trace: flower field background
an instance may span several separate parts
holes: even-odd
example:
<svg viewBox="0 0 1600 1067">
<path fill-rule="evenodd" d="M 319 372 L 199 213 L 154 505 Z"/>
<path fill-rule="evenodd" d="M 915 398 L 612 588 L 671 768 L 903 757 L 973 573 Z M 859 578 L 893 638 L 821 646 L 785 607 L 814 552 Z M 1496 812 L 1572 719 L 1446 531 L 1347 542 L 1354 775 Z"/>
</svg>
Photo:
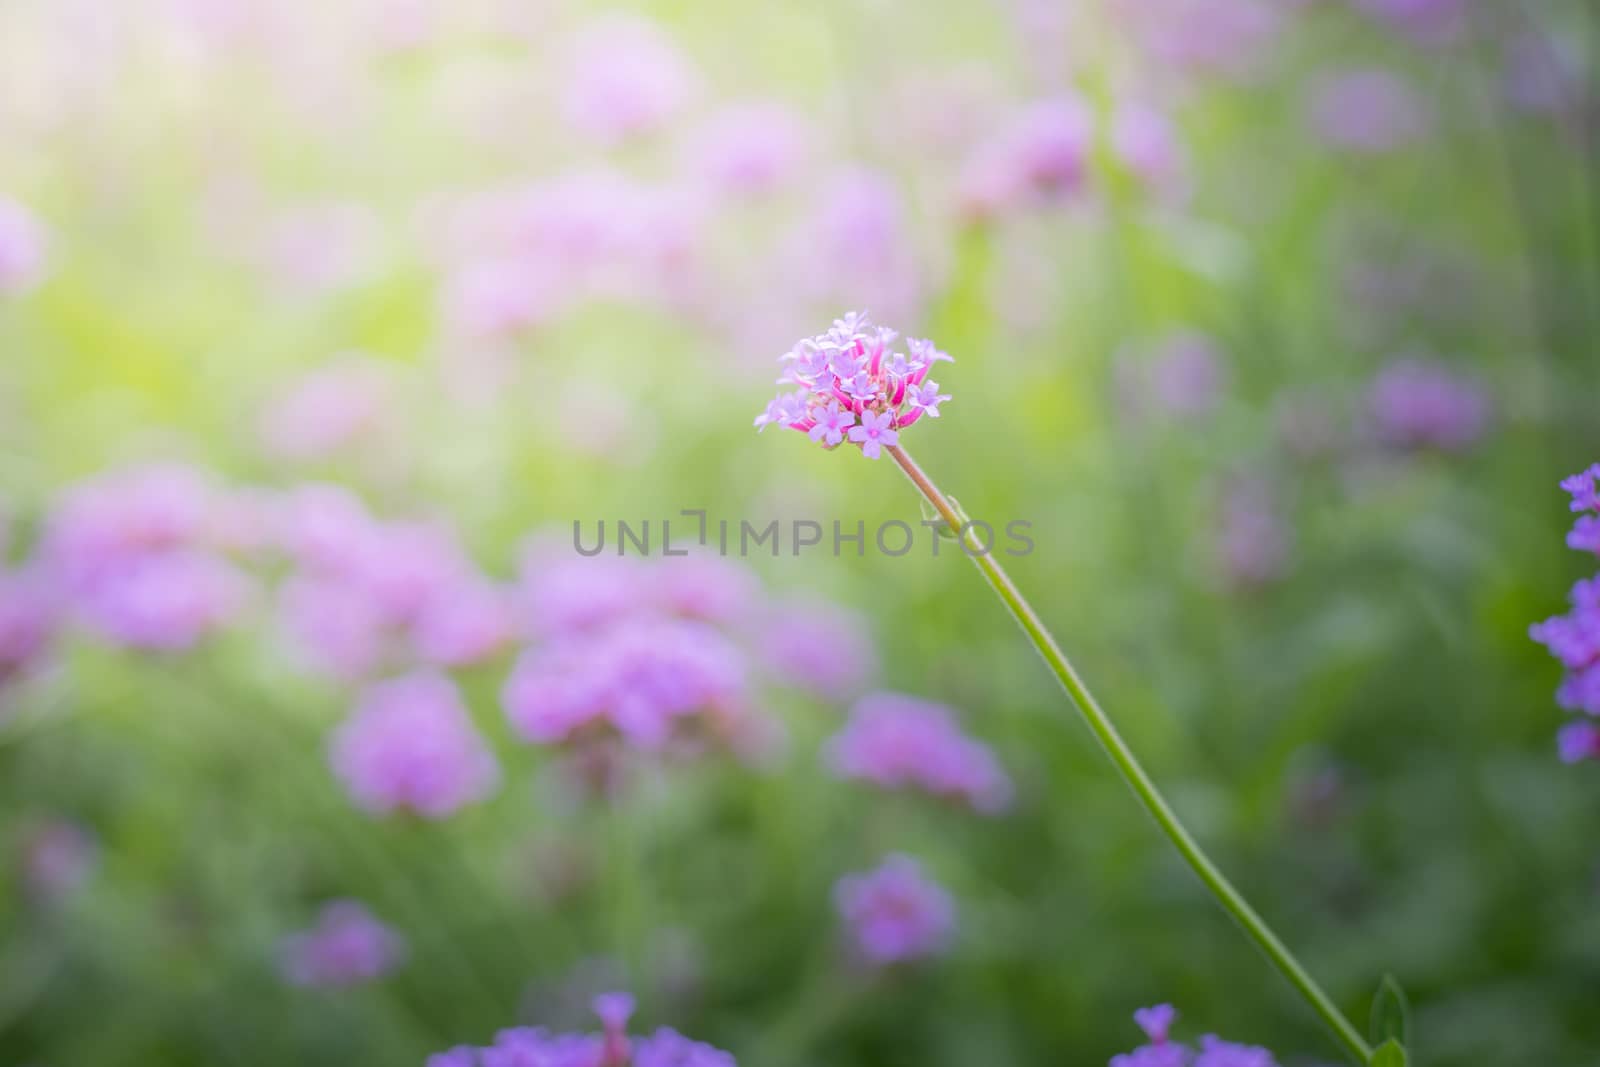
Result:
<svg viewBox="0 0 1600 1067">
<path fill-rule="evenodd" d="M 1337 1064 L 1341 1051 L 1146 819 L 957 543 L 936 536 L 888 452 L 898 439 L 974 519 L 1025 525 L 1031 548 L 1005 563 L 1204 845 L 1359 1025 L 1386 972 L 1409 994 L 1414 1065 L 1600 1063 L 1600 621 L 1595 474 L 1600 454 L 1600 19 L 1581 2 L 1494 0 L 1146 0 L 598 5 L 562 1 L 10 0 L 0 18 L 0 1066 L 432 1064 L 436 1067 L 916 1067 L 1107 1063 L 1137 1067 Z M 652 529 L 651 555 L 617 552 L 617 521 Z M 886 551 L 873 534 L 898 521 L 915 532 L 912 551 Z M 795 522 L 818 523 L 818 544 L 794 548 Z M 778 521 L 778 549 L 740 537 Z"/>
</svg>

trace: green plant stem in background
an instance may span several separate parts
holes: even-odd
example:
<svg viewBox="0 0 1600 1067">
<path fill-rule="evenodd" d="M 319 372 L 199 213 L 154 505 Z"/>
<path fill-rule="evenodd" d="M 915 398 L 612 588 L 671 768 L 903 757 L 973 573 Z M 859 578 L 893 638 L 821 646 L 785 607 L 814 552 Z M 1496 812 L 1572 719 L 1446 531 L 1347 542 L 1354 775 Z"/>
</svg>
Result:
<svg viewBox="0 0 1600 1067">
<path fill-rule="evenodd" d="M 967 552 L 1045 660 L 1134 793 L 1209 890 L 1331 1029 L 1341 1045 L 1361 1064 L 1370 1064 L 1373 1053 L 1366 1041 L 1280 939 L 1205 853 L 1177 816 L 1039 618 L 991 552 L 976 541 L 968 542 L 967 518 L 901 447 L 891 446 L 886 450 L 959 538 Z"/>
</svg>

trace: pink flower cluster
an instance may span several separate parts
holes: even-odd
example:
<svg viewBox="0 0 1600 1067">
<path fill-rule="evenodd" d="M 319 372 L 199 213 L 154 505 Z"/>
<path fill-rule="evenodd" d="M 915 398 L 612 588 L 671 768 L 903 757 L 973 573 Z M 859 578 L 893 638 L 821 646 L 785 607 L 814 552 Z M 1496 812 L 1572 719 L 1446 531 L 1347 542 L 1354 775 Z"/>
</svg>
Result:
<svg viewBox="0 0 1600 1067">
<path fill-rule="evenodd" d="M 357 806 L 376 815 L 408 810 L 427 818 L 442 818 L 493 793 L 500 781 L 499 764 L 473 724 L 454 683 L 440 674 L 419 673 L 373 685 L 363 694 L 351 716 L 336 731 L 330 743 L 330 763 Z"/>
<path fill-rule="evenodd" d="M 603 1024 L 601 1033 L 555 1033 L 540 1027 L 518 1027 L 499 1032 L 491 1046 L 479 1048 L 464 1045 L 430 1056 L 425 1067 L 737 1067 L 732 1054 L 686 1037 L 671 1028 L 661 1028 L 647 1036 L 630 1036 L 626 1028 L 635 1008 L 634 998 L 624 993 L 609 993 L 596 998 L 592 1008 Z"/>
<path fill-rule="evenodd" d="M 274 503 L 278 542 L 294 565 L 279 590 L 279 612 L 284 628 L 308 665 L 339 678 L 359 679 L 395 663 L 419 662 L 442 667 L 458 667 L 480 662 L 498 653 L 516 633 L 510 594 L 488 580 L 468 557 L 448 527 L 423 522 L 379 520 L 371 515 L 356 495 L 332 486 L 308 485 L 293 490 Z"/>
<path fill-rule="evenodd" d="M 963 733 L 949 707 L 894 693 L 875 693 L 858 701 L 845 728 L 828 743 L 827 759 L 834 772 L 843 778 L 865 780 L 887 789 L 914 787 L 939 797 L 963 802 L 979 812 L 994 813 L 1004 809 L 1012 799 L 1013 785 L 991 750 Z"/>
<path fill-rule="evenodd" d="M 284 977 L 294 985 L 315 987 L 356 985 L 382 977 L 397 968 L 406 956 L 406 945 L 400 935 L 379 920 L 362 903 L 352 900 L 339 900 L 325 904 L 312 928 L 285 938 L 280 948 L 280 964 Z"/>
<path fill-rule="evenodd" d="M 225 545 L 217 524 L 225 499 L 204 475 L 188 467 L 169 465 L 144 467 L 107 474 L 66 490 L 50 518 L 35 562 L 41 576 L 70 615 L 118 646 L 155 651 L 183 651 L 236 619 L 249 600 L 250 582 L 222 552 Z"/>
<path fill-rule="evenodd" d="M 62 904 L 87 883 L 96 868 L 100 852 L 99 844 L 90 831 L 78 823 L 62 818 L 51 818 L 32 827 L 23 835 L 20 860 L 17 866 L 25 889 L 33 899 L 43 904 Z"/>
<path fill-rule="evenodd" d="M 954 898 L 924 874 L 919 863 L 906 855 L 892 854 L 875 870 L 844 876 L 835 886 L 835 905 L 848 927 L 855 950 L 864 963 L 877 967 L 908 963 L 936 955 L 947 949 L 955 930 L 956 914 Z"/>
<path fill-rule="evenodd" d="M 878 458 L 882 448 L 895 446 L 900 431 L 926 416 L 938 418 L 940 405 L 949 399 L 928 376 L 935 362 L 952 359 L 928 341 L 908 339 L 905 354 L 891 350 L 897 335 L 893 330 L 873 327 L 865 315 L 852 312 L 835 322 L 830 331 L 802 341 L 780 359 L 788 365 L 779 383 L 795 386 L 791 391 L 780 393 L 754 422 L 758 430 L 775 423 L 803 432 L 827 449 L 837 448 L 847 440 L 858 447 L 867 458 Z"/>
<path fill-rule="evenodd" d="M 454 333 L 469 341 L 503 339 L 545 324 L 572 306 L 598 298 L 674 305 L 683 295 L 699 256 L 701 205 L 691 191 L 669 184 L 649 183 L 604 166 L 569 171 L 523 186 L 477 193 L 446 214 L 443 251 L 446 259 L 445 318 Z"/>
<path fill-rule="evenodd" d="M 758 712 L 752 657 L 732 635 L 753 621 L 756 604 L 754 581 L 742 567 L 718 557 L 694 556 L 649 560 L 618 557 L 555 557 L 546 546 L 534 545 L 525 564 L 524 581 L 532 631 L 546 639 L 521 657 L 502 694 L 508 719 L 520 735 L 534 744 L 567 746 L 591 755 L 609 750 L 615 741 L 639 751 L 689 753 L 712 744 L 754 758 L 772 742 L 777 723 Z"/>
<path fill-rule="evenodd" d="M 1531 626 L 1529 635 L 1560 660 L 1568 673 L 1555 694 L 1559 706 L 1600 719 L 1600 575 L 1576 582 L 1569 595 L 1571 611 Z M 1571 495 L 1571 510 L 1580 514 L 1566 541 L 1571 548 L 1600 554 L 1600 463 L 1564 480 L 1560 485 Z M 1570 722 L 1558 733 L 1558 750 L 1565 763 L 1600 758 L 1600 728 L 1593 719 Z"/>
<path fill-rule="evenodd" d="M 1113 1056 L 1109 1067 L 1277 1067 L 1277 1062 L 1272 1053 L 1264 1048 L 1233 1043 L 1211 1035 L 1203 1035 L 1197 1049 L 1171 1040 L 1170 1029 L 1179 1014 L 1170 1004 L 1163 1004 L 1137 1010 L 1133 1018 L 1147 1036 L 1148 1043 L 1128 1053 Z"/>
<path fill-rule="evenodd" d="M 1455 452 L 1464 450 L 1478 441 L 1488 429 L 1491 412 L 1489 397 L 1481 385 L 1438 362 L 1405 358 L 1386 367 L 1373 382 L 1369 396 L 1369 408 L 1379 440 L 1398 448 Z"/>
</svg>

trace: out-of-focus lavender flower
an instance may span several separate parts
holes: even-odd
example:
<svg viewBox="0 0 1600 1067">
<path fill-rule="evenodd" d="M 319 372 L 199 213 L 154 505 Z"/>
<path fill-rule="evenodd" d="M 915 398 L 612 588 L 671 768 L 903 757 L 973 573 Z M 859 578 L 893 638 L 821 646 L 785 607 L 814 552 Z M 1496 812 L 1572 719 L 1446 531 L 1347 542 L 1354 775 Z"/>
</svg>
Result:
<svg viewBox="0 0 1600 1067">
<path fill-rule="evenodd" d="M 592 1007 L 604 1027 L 600 1033 L 554 1033 L 542 1027 L 519 1027 L 500 1031 L 492 1045 L 477 1050 L 464 1045 L 430 1057 L 426 1067 L 737 1067 L 732 1054 L 686 1037 L 669 1028 L 661 1028 L 647 1036 L 630 1036 L 626 1029 L 635 1007 L 632 996 L 613 992 L 596 998 Z"/>
<path fill-rule="evenodd" d="M 981 218 L 1042 201 L 1052 201 L 1081 191 L 1087 179 L 1089 158 L 1094 140 L 1094 118 L 1087 104 L 1076 96 L 1062 95 L 1029 103 L 1000 126 L 970 160 L 960 181 L 962 208 L 967 214 Z"/>
<path fill-rule="evenodd" d="M 918 255 L 903 193 L 890 175 L 874 170 L 854 166 L 840 171 L 818 185 L 814 206 L 789 233 L 782 248 L 783 268 L 787 276 L 781 280 L 808 306 L 835 304 L 842 300 L 860 301 L 893 318 L 914 315 L 926 283 L 926 257 Z"/>
<path fill-rule="evenodd" d="M 362 697 L 351 717 L 337 729 L 330 746 L 330 763 L 358 806 L 377 815 L 407 809 L 429 818 L 441 818 L 490 795 L 499 784 L 498 763 L 469 718 L 455 685 L 441 675 L 423 672 L 372 686 Z"/>
<path fill-rule="evenodd" d="M 435 666 L 462 667 L 494 656 L 517 632 L 512 597 L 481 575 L 448 529 L 431 523 L 379 521 L 353 495 L 329 486 L 305 486 L 292 492 L 280 510 L 280 542 L 299 567 L 280 588 L 280 621 L 309 665 L 339 677 L 354 679 L 366 676 L 389 660 L 414 658 Z"/>
<path fill-rule="evenodd" d="M 1409 83 L 1397 74 L 1382 69 L 1360 69 L 1341 72 L 1325 77 L 1314 88 L 1310 103 L 1310 120 L 1317 133 L 1331 146 L 1348 151 L 1369 154 L 1387 153 L 1415 142 L 1424 136 L 1429 125 L 1428 113 Z"/>
<path fill-rule="evenodd" d="M 1215 75 L 1244 81 L 1262 69 L 1286 20 L 1288 5 L 1265 0 L 1127 0 L 1116 7 L 1118 18 L 1141 46 L 1148 64 L 1161 75 L 1173 72 L 1195 75 Z"/>
<path fill-rule="evenodd" d="M 1459 35 L 1466 23 L 1468 0 L 1353 0 L 1354 6 L 1368 15 L 1383 22 L 1420 43 L 1432 45 L 1447 43 Z"/>
<path fill-rule="evenodd" d="M 946 890 L 928 878 L 915 858 L 892 853 L 874 870 L 842 877 L 834 888 L 835 906 L 848 927 L 853 946 L 865 963 L 874 966 L 887 966 L 920 960 L 945 952 L 954 936 L 956 921 L 955 901 Z"/>
<path fill-rule="evenodd" d="M 1593 723 L 1582 721 L 1576 721 L 1567 724 L 1558 731 L 1557 738 L 1559 756 L 1562 761 L 1569 764 L 1590 760 L 1600 760 L 1600 727 Z"/>
<path fill-rule="evenodd" d="M 813 600 L 801 600 L 778 605 L 763 628 L 758 643 L 766 666 L 782 681 L 832 700 L 844 700 L 858 693 L 877 669 L 877 653 L 865 621 L 859 615 L 829 603 Z"/>
<path fill-rule="evenodd" d="M 1118 106 L 1112 120 L 1111 140 L 1113 151 L 1122 166 L 1148 188 L 1168 194 L 1182 193 L 1186 182 L 1186 162 L 1183 149 L 1173 124 L 1167 113 L 1149 104 L 1137 101 L 1126 101 Z"/>
<path fill-rule="evenodd" d="M 1378 438 L 1386 444 L 1407 449 L 1435 449 L 1447 452 L 1462 451 L 1477 442 L 1488 429 L 1491 412 L 1489 396 L 1480 384 L 1440 363 L 1416 359 L 1403 359 L 1388 366 L 1376 377 L 1368 396 L 1369 409 Z"/>
<path fill-rule="evenodd" d="M 359 439 L 379 431 L 394 402 L 392 382 L 382 365 L 365 356 L 342 356 L 295 381 L 269 402 L 259 427 L 263 443 L 273 455 L 289 460 L 322 459 Z"/>
<path fill-rule="evenodd" d="M 0 193 L 0 295 L 28 290 L 43 277 L 46 266 L 48 240 L 45 228 L 32 214 L 19 203 Z"/>
<path fill-rule="evenodd" d="M 1282 577 L 1289 560 L 1291 532 L 1267 483 L 1258 478 L 1244 478 L 1234 481 L 1225 492 L 1218 549 L 1222 571 L 1229 584 L 1236 588 L 1256 588 Z"/>
<path fill-rule="evenodd" d="M 406 942 L 397 932 L 379 920 L 362 903 L 352 900 L 339 900 L 325 904 L 312 928 L 285 938 L 280 949 L 282 971 L 286 980 L 295 985 L 316 987 L 357 985 L 383 977 L 401 964 L 406 956 Z"/>
<path fill-rule="evenodd" d="M 11 573 L 0 569 L 0 694 L 12 683 L 24 677 L 40 663 L 49 651 L 57 627 L 57 608 L 46 584 L 34 573 Z"/>
<path fill-rule="evenodd" d="M 641 560 L 615 555 L 579 556 L 553 538 L 538 537 L 524 550 L 519 576 L 520 599 L 525 608 L 530 631 L 537 636 L 549 638 L 605 627 L 634 615 L 649 601 L 650 573 Z"/>
<path fill-rule="evenodd" d="M 650 570 L 651 598 L 660 610 L 670 615 L 724 625 L 737 625 L 750 616 L 757 604 L 760 592 L 756 577 L 743 563 L 720 556 L 697 552 L 685 556 L 660 559 Z"/>
<path fill-rule="evenodd" d="M 231 623 L 250 599 L 250 582 L 240 570 L 217 556 L 202 552 L 178 551 L 154 554 L 133 560 L 111 580 L 98 583 L 78 596 L 77 607 L 82 618 L 103 636 L 125 647 L 156 651 L 179 651 L 191 648 L 205 636 Z"/>
<path fill-rule="evenodd" d="M 109 473 L 65 491 L 48 521 L 39 553 L 40 572 L 60 592 L 64 607 L 110 641 L 136 648 L 171 651 L 190 648 L 206 635 L 232 622 L 249 601 L 250 584 L 245 575 L 214 550 L 218 495 L 208 479 L 197 470 L 179 465 L 160 465 Z"/>
<path fill-rule="evenodd" d="M 842 425 L 835 415 L 836 410 L 848 410 L 857 420 L 845 436 L 868 458 L 878 458 L 881 448 L 897 445 L 899 429 L 912 425 L 925 414 L 937 415 L 936 404 L 917 403 L 921 388 L 928 383 L 937 395 L 937 383 L 927 382 L 934 363 L 951 359 L 927 341 L 908 339 L 905 354 L 891 350 L 897 335 L 893 330 L 873 327 L 864 315 L 853 312 L 838 320 L 830 331 L 801 341 L 779 360 L 788 364 L 781 382 L 795 388 L 778 395 L 754 421 L 758 430 L 775 423 L 808 433 L 819 424 Z M 843 442 L 822 434 L 814 439 L 830 450 Z M 949 396 L 936 395 L 938 401 L 948 400 Z"/>
<path fill-rule="evenodd" d="M 613 144 L 660 127 L 683 107 L 696 87 L 697 75 L 686 55 L 663 29 L 647 19 L 612 15 L 585 27 L 574 40 L 562 84 L 562 107 L 565 118 L 576 130 L 604 144 Z"/>
<path fill-rule="evenodd" d="M 1109 1067 L 1276 1067 L 1276 1061 L 1272 1053 L 1263 1048 L 1233 1043 L 1211 1035 L 1202 1035 L 1198 1049 L 1171 1040 L 1169 1031 L 1178 1014 L 1171 1005 L 1163 1004 L 1153 1007 L 1140 1009 L 1134 1013 L 1135 1022 L 1146 1032 L 1148 1043 L 1128 1053 L 1113 1056 Z"/>
<path fill-rule="evenodd" d="M 24 835 L 19 868 L 27 894 L 42 903 L 58 903 L 75 893 L 87 882 L 98 862 L 99 846 L 94 836 L 78 823 L 63 819 L 51 819 L 32 828 Z"/>
<path fill-rule="evenodd" d="M 527 740 L 539 744 L 560 744 L 619 737 L 634 747 L 655 752 L 674 742 L 729 740 L 750 716 L 745 656 L 715 629 L 703 623 L 666 619 L 633 619 L 589 636 L 570 638 L 530 652 L 517 665 L 505 688 L 504 703 L 512 724 Z"/>
<path fill-rule="evenodd" d="M 1586 92 L 1583 64 L 1574 41 L 1533 31 L 1514 38 L 1506 48 L 1503 79 L 1507 98 L 1518 110 L 1539 115 L 1570 116 L 1580 113 Z"/>
<path fill-rule="evenodd" d="M 1153 412 L 1166 417 L 1185 420 L 1202 418 L 1214 412 L 1222 397 L 1225 379 L 1224 366 L 1216 344 L 1207 336 L 1195 331 L 1184 330 L 1173 333 L 1157 342 L 1144 354 L 1128 351 L 1119 353 L 1113 370 L 1121 407 L 1136 419 Z"/>
<path fill-rule="evenodd" d="M 775 101 L 755 100 L 728 104 L 708 118 L 691 139 L 688 150 L 690 166 L 721 194 L 752 196 L 770 193 L 794 176 L 806 157 L 813 134 L 807 122 L 793 108 Z"/>
<path fill-rule="evenodd" d="M 885 788 L 917 787 L 939 797 L 961 801 L 986 814 L 1003 810 L 1012 799 L 1013 785 L 991 750 L 985 745 L 964 735 L 949 707 L 886 691 L 869 695 L 858 701 L 845 728 L 827 744 L 827 761 L 834 772 L 843 777 L 868 781 Z"/>
</svg>

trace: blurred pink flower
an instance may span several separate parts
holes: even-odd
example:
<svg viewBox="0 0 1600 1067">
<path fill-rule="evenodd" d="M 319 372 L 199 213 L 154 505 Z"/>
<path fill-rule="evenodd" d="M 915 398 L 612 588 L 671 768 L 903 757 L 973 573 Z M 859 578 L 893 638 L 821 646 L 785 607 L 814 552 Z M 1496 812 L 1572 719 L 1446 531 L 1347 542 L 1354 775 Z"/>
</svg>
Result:
<svg viewBox="0 0 1600 1067">
<path fill-rule="evenodd" d="M 0 699 L 8 684 L 26 677 L 48 654 L 57 627 L 57 607 L 46 583 L 37 574 L 29 572 L 7 572 L 0 569 Z"/>
<path fill-rule="evenodd" d="M 563 116 L 574 129 L 606 145 L 616 144 L 627 138 L 656 130 L 683 108 L 699 81 L 692 64 L 666 31 L 646 18 L 612 15 L 589 24 L 574 39 L 561 83 Z"/>
<path fill-rule="evenodd" d="M 757 642 L 767 668 L 785 683 L 833 700 L 845 700 L 859 693 L 877 670 L 877 653 L 867 624 L 860 615 L 826 601 L 807 599 L 787 602 L 776 607 L 762 628 Z"/>
<path fill-rule="evenodd" d="M 280 948 L 282 972 L 290 983 L 301 986 L 350 986 L 378 979 L 391 972 L 403 962 L 406 952 L 405 942 L 399 934 L 376 918 L 362 903 L 352 900 L 338 900 L 325 904 L 312 928 L 285 938 Z"/>
<path fill-rule="evenodd" d="M 1434 45 L 1447 43 L 1455 39 L 1466 26 L 1469 0 L 1352 0 L 1353 5 L 1359 10 L 1401 32 L 1420 43 Z"/>
<path fill-rule="evenodd" d="M 1221 571 L 1230 586 L 1240 589 L 1249 589 L 1267 584 L 1281 577 L 1288 566 L 1291 540 L 1291 529 L 1282 514 L 1268 484 L 1259 478 L 1240 478 L 1229 485 L 1224 494 L 1222 519 L 1217 548 Z"/>
<path fill-rule="evenodd" d="M 363 437 L 370 437 L 381 428 L 395 400 L 393 382 L 385 367 L 369 357 L 345 354 L 299 378 L 268 402 L 260 427 L 262 440 L 269 452 L 286 460 L 323 459 Z"/>
<path fill-rule="evenodd" d="M 1365 154 L 1379 154 L 1389 152 L 1420 140 L 1426 133 L 1430 124 L 1427 111 L 1408 82 L 1396 74 L 1378 69 L 1361 69 L 1341 72 L 1323 78 L 1314 88 L 1310 106 L 1311 123 L 1324 141 L 1334 147 Z"/>
<path fill-rule="evenodd" d="M 1186 184 L 1186 159 L 1173 122 L 1166 112 L 1146 103 L 1126 100 L 1118 106 L 1113 117 L 1111 135 L 1112 147 L 1118 161 L 1145 186 L 1153 190 L 1169 194 L 1182 193 Z"/>
<path fill-rule="evenodd" d="M 353 714 L 336 730 L 330 745 L 330 763 L 358 807 L 377 815 L 409 810 L 427 818 L 441 818 L 490 795 L 499 786 L 499 766 L 469 717 L 454 684 L 441 675 L 421 672 L 370 687 L 361 697 Z"/>
<path fill-rule="evenodd" d="M 1447 452 L 1462 451 L 1477 442 L 1487 430 L 1491 415 L 1490 397 L 1481 384 L 1439 362 L 1405 358 L 1391 364 L 1378 374 L 1369 391 L 1369 408 L 1379 440 L 1391 445 L 1411 449 L 1429 448 Z"/>
<path fill-rule="evenodd" d="M 939 954 L 947 949 L 956 929 L 955 901 L 944 889 L 926 877 L 917 861 L 907 856 L 896 854 L 888 856 L 876 870 L 846 876 L 837 882 L 834 893 L 837 910 L 847 924 L 855 949 L 866 963 L 876 966 L 903 964 Z"/>
<path fill-rule="evenodd" d="M 813 132 L 806 120 L 792 108 L 777 101 L 755 99 L 727 104 L 710 116 L 691 138 L 687 152 L 692 167 L 720 194 L 754 196 L 769 193 L 794 177 L 807 156 Z"/>
<path fill-rule="evenodd" d="M 1003 122 L 970 159 L 960 181 L 962 207 L 966 213 L 980 218 L 1017 209 L 1032 203 L 1053 201 L 1080 192 L 1087 182 L 1094 137 L 1094 114 L 1087 104 L 1075 95 L 1064 94 L 1028 103 Z"/>
<path fill-rule="evenodd" d="M 0 193 L 0 295 L 28 290 L 45 275 L 48 241 L 46 230 L 36 217 L 19 203 Z"/>
<path fill-rule="evenodd" d="M 963 734 L 950 707 L 898 694 L 885 692 L 867 695 L 857 703 L 845 728 L 827 743 L 825 759 L 839 777 L 865 780 L 885 788 L 915 787 L 941 798 L 957 800 L 990 815 L 1009 806 L 1013 793 L 1012 783 L 989 747 Z"/>
</svg>

